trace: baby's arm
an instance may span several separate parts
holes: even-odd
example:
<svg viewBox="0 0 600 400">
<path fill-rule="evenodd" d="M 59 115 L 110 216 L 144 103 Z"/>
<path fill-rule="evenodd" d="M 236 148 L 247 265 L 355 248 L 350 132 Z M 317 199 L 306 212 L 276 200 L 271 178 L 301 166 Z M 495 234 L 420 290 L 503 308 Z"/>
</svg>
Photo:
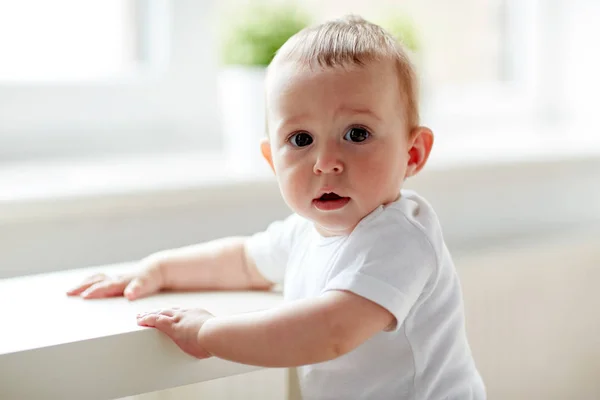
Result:
<svg viewBox="0 0 600 400">
<path fill-rule="evenodd" d="M 202 325 L 197 336 L 199 345 L 209 353 L 220 358 L 242 363 L 270 367 L 290 367 L 321 362 L 336 358 L 351 351 L 372 336 L 388 327 L 394 322 L 394 318 L 390 312 L 373 302 L 350 292 L 342 291 L 330 291 L 318 298 L 295 301 L 279 308 L 259 312 L 223 317 L 210 318 Z"/>
<path fill-rule="evenodd" d="M 151 295 L 163 289 L 179 290 L 226 289 L 236 290 L 255 289 L 269 289 L 273 284 L 265 279 L 247 256 L 246 245 L 247 237 L 229 237 L 192 246 L 159 252 L 145 258 L 139 263 L 137 272 L 131 272 L 124 275 L 112 277 L 104 274 L 99 274 L 89 277 L 66 293 L 72 296 L 80 296 L 89 299 L 123 295 L 132 300 Z"/>
<path fill-rule="evenodd" d="M 200 244 L 168 251 L 160 253 L 156 256 L 162 272 L 164 283 L 163 288 L 175 290 L 214 290 L 222 289 L 233 290 L 256 289 L 267 289 L 274 285 L 263 277 L 248 256 L 246 248 L 246 237 L 229 237 Z"/>
</svg>

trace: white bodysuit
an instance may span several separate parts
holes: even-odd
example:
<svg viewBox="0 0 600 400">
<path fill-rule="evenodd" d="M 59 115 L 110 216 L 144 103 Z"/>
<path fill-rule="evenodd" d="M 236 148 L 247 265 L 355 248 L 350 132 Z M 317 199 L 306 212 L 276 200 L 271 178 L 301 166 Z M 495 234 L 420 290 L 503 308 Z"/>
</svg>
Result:
<svg viewBox="0 0 600 400">
<path fill-rule="evenodd" d="M 251 236 L 248 245 L 250 255 L 263 275 L 272 282 L 283 283 L 285 301 L 317 297 L 330 290 L 346 290 L 366 298 L 386 308 L 396 319 L 396 326 L 391 331 L 379 333 L 349 353 L 333 360 L 298 368 L 301 389 L 304 400 L 346 399 L 477 400 L 486 399 L 484 385 L 473 360 L 465 331 L 464 310 L 460 283 L 452 260 L 444 241 L 437 217 L 429 204 L 414 192 L 402 190 L 400 200 L 378 208 L 361 220 L 351 234 L 346 236 L 322 237 L 311 222 L 295 214 L 282 221 L 273 222 L 265 231 Z"/>
</svg>

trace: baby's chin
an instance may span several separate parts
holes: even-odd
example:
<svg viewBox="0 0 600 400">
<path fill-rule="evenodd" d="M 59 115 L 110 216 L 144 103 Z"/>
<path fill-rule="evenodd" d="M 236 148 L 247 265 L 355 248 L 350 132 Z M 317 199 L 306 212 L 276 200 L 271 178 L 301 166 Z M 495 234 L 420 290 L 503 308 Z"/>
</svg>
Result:
<svg viewBox="0 0 600 400">
<path fill-rule="evenodd" d="M 323 236 L 342 236 L 349 235 L 360 221 L 360 219 L 352 218 L 348 216 L 338 215 L 338 216 L 317 217 L 309 218 L 314 224 L 317 231 Z"/>
<path fill-rule="evenodd" d="M 312 204 L 308 207 L 294 207 L 289 203 L 287 205 L 299 215 L 305 218 L 313 223 L 317 231 L 323 236 L 342 236 L 350 234 L 358 224 L 364 216 L 357 208 L 355 204 L 349 204 L 341 209 L 330 211 L 319 210 Z"/>
</svg>

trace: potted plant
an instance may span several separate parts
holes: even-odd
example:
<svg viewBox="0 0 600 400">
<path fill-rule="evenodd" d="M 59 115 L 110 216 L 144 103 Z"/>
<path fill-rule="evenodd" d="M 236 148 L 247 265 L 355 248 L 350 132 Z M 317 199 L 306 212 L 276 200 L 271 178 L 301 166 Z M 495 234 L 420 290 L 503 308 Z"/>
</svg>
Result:
<svg viewBox="0 0 600 400">
<path fill-rule="evenodd" d="M 222 116 L 224 147 L 229 160 L 229 166 L 237 170 L 246 171 L 255 167 L 257 162 L 262 164 L 259 148 L 260 139 L 266 135 L 265 118 L 264 84 L 266 69 L 278 49 L 293 35 L 310 24 L 310 18 L 296 6 L 289 2 L 259 3 L 253 2 L 226 14 L 222 21 L 221 44 L 220 50 L 222 67 L 219 76 L 219 93 Z"/>
</svg>

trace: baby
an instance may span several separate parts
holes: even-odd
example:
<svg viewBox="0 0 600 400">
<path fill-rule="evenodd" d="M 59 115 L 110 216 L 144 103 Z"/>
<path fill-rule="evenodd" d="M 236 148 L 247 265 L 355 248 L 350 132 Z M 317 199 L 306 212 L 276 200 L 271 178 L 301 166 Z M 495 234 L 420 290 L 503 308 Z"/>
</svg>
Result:
<svg viewBox="0 0 600 400">
<path fill-rule="evenodd" d="M 297 367 L 303 399 L 483 399 L 487 396 L 467 341 L 460 283 L 435 213 L 429 204 L 415 192 L 402 189 L 403 182 L 425 166 L 433 144 L 432 130 L 419 125 L 417 86 L 414 70 L 403 47 L 380 27 L 354 16 L 303 29 L 280 48 L 268 69 L 266 88 L 268 137 L 260 144 L 262 153 L 274 172 L 284 200 L 294 213 L 284 220 L 271 223 L 265 230 L 248 237 L 232 237 L 151 255 L 141 262 L 141 272 L 119 277 L 93 276 L 68 293 L 90 299 L 124 294 L 131 301 L 163 290 L 266 289 L 282 282 L 286 303 L 279 308 L 233 316 L 215 316 L 203 309 L 163 309 L 138 315 L 137 324 L 162 330 L 185 352 L 199 358 L 214 356 L 241 363 L 270 367 Z"/>
</svg>

